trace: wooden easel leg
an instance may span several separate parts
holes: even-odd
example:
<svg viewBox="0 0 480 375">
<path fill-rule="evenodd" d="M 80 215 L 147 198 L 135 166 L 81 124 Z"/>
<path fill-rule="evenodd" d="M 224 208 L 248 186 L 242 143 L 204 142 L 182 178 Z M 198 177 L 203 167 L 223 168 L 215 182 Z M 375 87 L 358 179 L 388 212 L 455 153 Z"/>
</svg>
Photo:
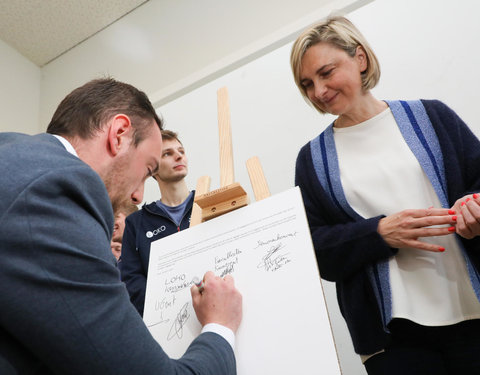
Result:
<svg viewBox="0 0 480 375">
<path fill-rule="evenodd" d="M 220 187 L 228 186 L 234 183 L 234 170 L 233 151 L 231 126 L 228 91 L 226 87 L 222 87 L 217 92 L 218 120 L 219 131 L 220 169 Z"/>
<path fill-rule="evenodd" d="M 211 180 L 210 176 L 202 176 L 197 180 L 197 184 L 195 193 L 195 197 L 208 193 L 210 190 L 210 186 Z M 194 203 L 193 205 L 191 218 L 190 219 L 190 228 L 202 222 L 202 211 L 198 204 Z"/>
<path fill-rule="evenodd" d="M 247 160 L 246 164 L 252 188 L 255 196 L 255 200 L 258 201 L 270 197 L 270 193 L 268 185 L 261 165 L 258 157 L 256 156 Z"/>
</svg>

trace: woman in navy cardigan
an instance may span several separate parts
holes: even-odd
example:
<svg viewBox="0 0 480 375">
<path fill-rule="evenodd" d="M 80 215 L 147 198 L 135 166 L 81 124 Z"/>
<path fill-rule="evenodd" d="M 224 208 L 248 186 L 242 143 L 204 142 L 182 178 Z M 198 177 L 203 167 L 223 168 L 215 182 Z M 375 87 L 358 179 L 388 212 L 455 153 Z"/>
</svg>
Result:
<svg viewBox="0 0 480 375">
<path fill-rule="evenodd" d="M 296 183 L 302 191 L 321 276 L 325 279 L 336 282 L 338 301 L 351 335 L 355 350 L 361 357 L 369 374 L 480 374 L 480 236 L 480 197 L 476 194 L 480 189 L 480 142 L 459 117 L 442 102 L 429 100 L 403 101 L 379 101 L 370 92 L 380 78 L 379 63 L 370 46 L 353 24 L 343 17 L 334 17 L 308 29 L 298 38 L 292 48 L 291 65 L 296 83 L 305 99 L 321 113 L 335 114 L 337 118 L 327 129 L 300 150 L 296 166 Z"/>
</svg>

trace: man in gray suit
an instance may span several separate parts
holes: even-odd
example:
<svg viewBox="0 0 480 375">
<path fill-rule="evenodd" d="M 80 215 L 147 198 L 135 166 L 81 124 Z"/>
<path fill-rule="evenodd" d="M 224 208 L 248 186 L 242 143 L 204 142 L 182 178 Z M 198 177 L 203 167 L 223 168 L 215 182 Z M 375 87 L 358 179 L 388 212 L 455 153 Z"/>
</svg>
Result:
<svg viewBox="0 0 480 375">
<path fill-rule="evenodd" d="M 152 337 L 130 301 L 124 285 L 120 279 L 110 247 L 113 225 L 113 209 L 130 200 L 136 204 L 142 202 L 144 180 L 157 172 L 162 149 L 161 122 L 146 95 L 129 85 L 110 79 L 93 80 L 75 90 L 60 103 L 45 134 L 33 136 L 16 133 L 0 133 L 0 255 L 0 374 L 235 374 L 234 336 L 242 317 L 241 296 L 235 288 L 231 276 L 221 279 L 207 272 L 202 293 L 195 286 L 191 289 L 194 308 L 203 330 L 180 359 L 171 360 Z"/>
</svg>

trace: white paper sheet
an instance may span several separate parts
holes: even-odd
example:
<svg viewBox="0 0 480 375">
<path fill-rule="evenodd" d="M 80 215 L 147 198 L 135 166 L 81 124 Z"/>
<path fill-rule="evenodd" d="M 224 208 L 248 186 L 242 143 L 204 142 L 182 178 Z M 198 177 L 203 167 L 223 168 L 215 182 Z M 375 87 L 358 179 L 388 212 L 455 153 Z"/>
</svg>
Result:
<svg viewBox="0 0 480 375">
<path fill-rule="evenodd" d="M 243 296 L 243 319 L 236 336 L 236 346 L 237 370 L 239 375 L 292 374 L 318 373 L 329 374 L 341 374 L 315 258 L 300 192 L 297 187 L 152 243 L 148 275 L 144 320 L 154 337 L 171 357 L 180 358 L 201 329 L 191 303 L 190 288 L 196 275 L 201 278 L 210 269 L 220 276 L 230 273 Z"/>
</svg>

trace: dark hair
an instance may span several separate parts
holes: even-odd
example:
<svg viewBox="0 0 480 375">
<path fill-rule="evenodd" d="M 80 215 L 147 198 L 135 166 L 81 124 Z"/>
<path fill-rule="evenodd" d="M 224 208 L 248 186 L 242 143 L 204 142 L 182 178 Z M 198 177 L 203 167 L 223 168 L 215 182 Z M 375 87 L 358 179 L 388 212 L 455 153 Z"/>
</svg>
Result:
<svg viewBox="0 0 480 375">
<path fill-rule="evenodd" d="M 173 140 L 177 140 L 181 145 L 182 143 L 178 137 L 178 133 L 177 133 L 173 131 L 164 129 L 164 130 L 161 131 L 162 139 L 163 141 L 168 140 L 168 141 Z"/>
<path fill-rule="evenodd" d="M 128 84 L 109 78 L 102 78 L 93 80 L 74 90 L 64 98 L 57 108 L 47 129 L 47 133 L 63 136 L 75 136 L 85 139 L 92 138 L 115 114 L 123 114 L 129 117 L 134 130 L 133 137 L 135 147 L 146 137 L 150 130 L 151 119 L 155 121 L 161 130 L 163 124 L 145 93 Z"/>
</svg>

